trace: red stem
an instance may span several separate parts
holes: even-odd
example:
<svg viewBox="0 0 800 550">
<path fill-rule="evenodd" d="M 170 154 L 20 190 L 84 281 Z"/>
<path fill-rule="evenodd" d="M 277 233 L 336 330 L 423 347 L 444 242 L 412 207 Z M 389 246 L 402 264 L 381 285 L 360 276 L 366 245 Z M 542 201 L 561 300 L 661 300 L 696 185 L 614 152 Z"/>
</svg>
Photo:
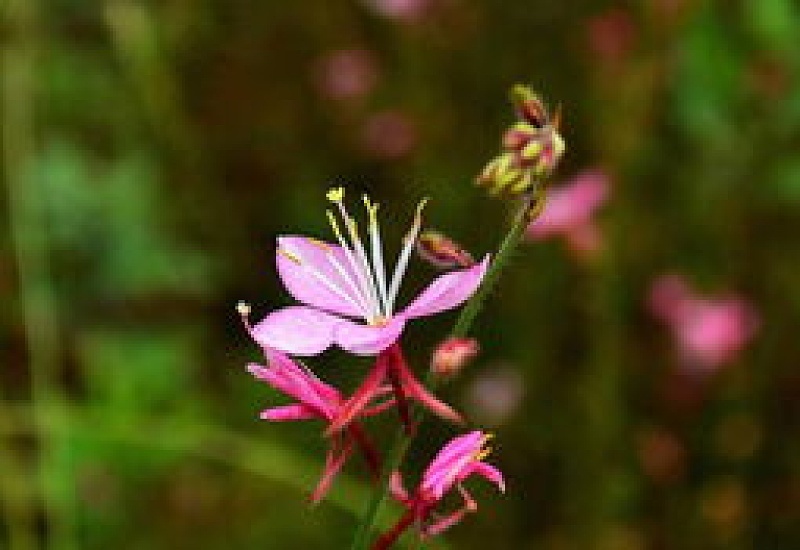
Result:
<svg viewBox="0 0 800 550">
<path fill-rule="evenodd" d="M 416 519 L 416 514 L 414 508 L 409 508 L 401 517 L 392 529 L 379 537 L 372 547 L 372 550 L 387 550 L 398 540 L 403 533 Z"/>
</svg>

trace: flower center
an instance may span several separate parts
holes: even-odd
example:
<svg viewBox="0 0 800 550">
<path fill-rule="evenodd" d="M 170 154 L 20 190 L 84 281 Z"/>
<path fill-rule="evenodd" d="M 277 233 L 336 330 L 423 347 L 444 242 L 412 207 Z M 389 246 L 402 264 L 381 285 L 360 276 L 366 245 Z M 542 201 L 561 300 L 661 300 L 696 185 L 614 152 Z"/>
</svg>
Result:
<svg viewBox="0 0 800 550">
<path fill-rule="evenodd" d="M 422 225 L 422 212 L 427 199 L 418 204 L 413 222 L 403 241 L 403 245 L 396 261 L 391 279 L 387 279 L 387 271 L 383 256 L 383 246 L 378 218 L 379 204 L 373 202 L 364 194 L 363 200 L 368 216 L 368 246 L 362 241 L 357 223 L 348 213 L 344 203 L 345 191 L 341 186 L 327 191 L 327 199 L 337 207 L 326 212 L 332 230 L 343 252 L 344 258 L 333 253 L 334 249 L 325 243 L 314 239 L 307 240 L 325 252 L 325 257 L 335 273 L 326 274 L 314 268 L 295 251 L 280 249 L 279 253 L 303 267 L 324 286 L 338 297 L 352 305 L 361 315 L 368 325 L 378 327 L 385 326 L 391 318 L 402 281 L 407 269 L 411 253 Z"/>
</svg>

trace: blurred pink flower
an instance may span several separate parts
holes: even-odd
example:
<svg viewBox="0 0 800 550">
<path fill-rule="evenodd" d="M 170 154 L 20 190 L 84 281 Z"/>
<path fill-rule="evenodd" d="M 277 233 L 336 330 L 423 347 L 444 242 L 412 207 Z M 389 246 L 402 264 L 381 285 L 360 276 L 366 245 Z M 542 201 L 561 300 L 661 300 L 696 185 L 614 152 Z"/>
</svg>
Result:
<svg viewBox="0 0 800 550">
<path fill-rule="evenodd" d="M 481 425 L 497 427 L 503 424 L 510 419 L 519 408 L 523 400 L 525 387 L 523 378 L 519 371 L 508 367 L 496 366 L 486 370 L 477 376 L 467 388 L 464 398 L 465 403 L 464 407 L 471 419 Z"/>
<path fill-rule="evenodd" d="M 627 10 L 620 8 L 613 8 L 589 19 L 586 24 L 587 28 L 588 44 L 593 59 L 597 59 L 607 64 L 618 65 L 628 58 L 636 40 L 636 28 L 633 19 Z"/>
<path fill-rule="evenodd" d="M 417 143 L 417 130 L 413 121 L 407 114 L 397 110 L 386 110 L 371 115 L 365 122 L 361 130 L 361 145 L 366 152 L 377 158 L 387 160 L 397 159 L 405 156 L 411 152 Z"/>
<path fill-rule="evenodd" d="M 422 20 L 431 7 L 432 0 L 364 0 L 364 4 L 378 14 L 384 17 L 406 23 L 413 23 Z"/>
<path fill-rule="evenodd" d="M 599 171 L 586 171 L 576 176 L 566 184 L 549 192 L 543 212 L 527 229 L 527 235 L 530 239 L 541 240 L 562 234 L 571 248 L 578 253 L 593 253 L 602 246 L 602 236 L 593 219 L 595 212 L 607 199 L 609 188 L 607 175 Z"/>
<path fill-rule="evenodd" d="M 735 359 L 756 333 L 759 323 L 758 316 L 750 303 L 737 297 L 704 298 L 695 295 L 681 275 L 670 274 L 657 279 L 652 285 L 649 298 L 649 306 L 653 315 L 667 324 L 670 328 L 682 359 L 685 366 L 704 372 L 710 372 Z"/>
<path fill-rule="evenodd" d="M 439 534 L 460 521 L 466 514 L 477 510 L 477 504 L 462 484 L 465 480 L 473 475 L 478 475 L 492 482 L 504 493 L 505 483 L 502 473 L 496 468 L 483 461 L 492 451 L 486 445 L 491 436 L 479 431 L 474 431 L 453 439 L 439 451 L 423 474 L 422 479 L 417 489 L 413 494 L 409 494 L 404 486 L 399 472 L 394 472 L 391 479 L 390 488 L 393 497 L 406 507 L 406 512 L 391 530 L 378 539 L 372 550 L 384 550 L 390 547 L 409 526 L 417 524 L 423 537 Z M 443 517 L 438 517 L 434 509 L 454 487 L 459 491 L 464 503 L 463 507 Z"/>
<path fill-rule="evenodd" d="M 319 60 L 314 69 L 314 79 L 322 96 L 336 100 L 358 99 L 367 95 L 373 90 L 378 80 L 378 67 L 374 54 L 369 50 L 358 48 L 331 51 Z"/>
</svg>

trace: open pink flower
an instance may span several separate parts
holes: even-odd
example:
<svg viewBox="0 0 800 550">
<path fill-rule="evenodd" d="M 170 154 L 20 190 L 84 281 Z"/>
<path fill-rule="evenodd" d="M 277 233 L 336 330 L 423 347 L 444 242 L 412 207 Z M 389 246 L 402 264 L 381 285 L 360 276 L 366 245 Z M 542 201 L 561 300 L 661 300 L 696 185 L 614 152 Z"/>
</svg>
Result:
<svg viewBox="0 0 800 550">
<path fill-rule="evenodd" d="M 505 483 L 501 472 L 496 468 L 482 461 L 492 450 L 485 446 L 490 436 L 480 431 L 474 431 L 453 439 L 441 449 L 425 471 L 418 487 L 413 495 L 408 493 L 404 487 L 399 472 L 393 474 L 390 488 L 393 496 L 406 507 L 406 511 L 393 528 L 378 539 L 372 550 L 384 550 L 390 547 L 410 525 L 415 524 L 419 526 L 423 537 L 438 534 L 457 523 L 468 513 L 477 511 L 477 504 L 461 483 L 474 474 L 481 476 L 493 483 L 504 493 Z M 435 509 L 440 502 L 454 487 L 459 491 L 464 503 L 462 507 L 444 516 L 437 516 Z"/>
<path fill-rule="evenodd" d="M 420 203 L 414 220 L 395 265 L 392 277 L 388 278 L 383 259 L 383 250 L 377 217 L 378 205 L 363 197 L 368 213 L 369 254 L 360 237 L 357 226 L 344 207 L 344 188 L 330 190 L 328 197 L 336 207 L 344 224 L 343 232 L 336 216 L 329 210 L 328 216 L 339 246 L 301 236 L 280 236 L 277 241 L 277 270 L 286 288 L 294 298 L 305 305 L 291 306 L 274 311 L 252 327 L 245 315 L 245 322 L 253 338 L 264 348 L 280 350 L 291 355 L 306 356 L 319 354 L 334 344 L 356 355 L 374 355 L 388 348 L 398 340 L 407 321 L 435 314 L 459 306 L 478 288 L 489 262 L 488 256 L 481 262 L 469 268 L 450 272 L 438 277 L 403 310 L 396 312 L 395 304 L 421 224 L 421 212 L 425 202 Z"/>
<path fill-rule="evenodd" d="M 725 297 L 713 299 L 696 296 L 682 277 L 674 274 L 661 277 L 652 286 L 649 299 L 649 305 L 653 315 L 669 325 L 684 364 L 693 369 L 707 372 L 712 371 L 731 361 L 736 357 L 755 334 L 758 327 L 758 318 L 751 304 L 741 298 L 733 297 Z"/>
<path fill-rule="evenodd" d="M 269 367 L 251 363 L 246 369 L 258 379 L 266 382 L 279 391 L 295 399 L 297 403 L 269 408 L 261 412 L 260 417 L 265 420 L 274 421 L 286 421 L 320 419 L 329 423 L 337 416 L 344 401 L 338 390 L 320 380 L 308 369 L 296 363 L 283 353 L 275 350 L 266 350 Z M 357 421 L 349 425 L 347 432 L 334 434 L 326 459 L 325 469 L 317 486 L 311 496 L 311 501 L 315 503 L 322 499 L 329 488 L 334 478 L 356 447 L 360 448 L 373 474 L 377 477 L 380 471 L 378 455 Z M 361 416 L 371 416 L 381 412 L 393 404 L 391 400 L 361 410 Z"/>
<path fill-rule="evenodd" d="M 570 247 L 577 252 L 588 253 L 595 252 L 601 245 L 600 231 L 593 219 L 596 210 L 606 202 L 608 194 L 608 179 L 601 171 L 588 171 L 580 174 L 567 184 L 551 191 L 548 195 L 544 210 L 538 218 L 529 225 L 527 235 L 530 239 L 539 240 L 561 235 L 565 237 Z"/>
</svg>

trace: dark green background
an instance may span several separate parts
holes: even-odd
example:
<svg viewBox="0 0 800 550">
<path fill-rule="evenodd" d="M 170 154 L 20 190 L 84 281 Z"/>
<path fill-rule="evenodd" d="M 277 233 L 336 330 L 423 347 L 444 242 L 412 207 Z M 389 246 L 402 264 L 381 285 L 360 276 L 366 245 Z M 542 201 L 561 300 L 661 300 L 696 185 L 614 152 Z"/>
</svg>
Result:
<svg viewBox="0 0 800 550">
<path fill-rule="evenodd" d="M 310 510 L 304 501 L 322 464 L 324 443 L 312 424 L 269 425 L 256 420 L 260 408 L 285 401 L 246 374 L 242 367 L 259 354 L 240 327 L 233 305 L 241 298 L 252 302 L 257 316 L 289 301 L 273 273 L 273 238 L 283 232 L 327 237 L 324 192 L 333 182 L 346 182 L 353 197 L 365 190 L 384 206 L 386 239 L 397 243 L 416 200 L 429 195 L 428 220 L 479 255 L 494 248 L 506 229 L 513 203 L 487 199 L 471 181 L 498 149 L 500 131 L 514 119 L 504 97 L 513 82 L 529 83 L 562 109 L 568 150 L 557 180 L 597 166 L 612 178 L 612 197 L 600 216 L 606 246 L 593 261 L 577 261 L 558 240 L 523 247 L 475 326 L 484 353 L 443 395 L 471 415 L 465 395 L 475 380 L 501 368 L 520 373 L 525 401 L 500 427 L 493 460 L 509 478 L 507 496 L 474 482 L 481 510 L 444 537 L 449 547 L 562 550 L 779 549 L 800 548 L 800 300 L 798 231 L 800 227 L 800 7 L 791 0 L 512 1 L 440 0 L 414 24 L 382 18 L 359 2 L 260 0 L 4 0 L 2 28 L 4 192 L 0 241 L 0 391 L 0 486 L 3 509 L 0 546 L 99 549 L 345 548 L 365 502 L 366 478 L 354 460 L 323 505 Z M 684 273 L 704 293 L 740 292 L 755 304 L 763 320 L 758 336 L 738 360 L 704 382 L 679 375 L 668 332 L 645 310 L 646 293 L 654 277 L 673 269 Z M 379 68 L 375 88 L 363 98 L 339 102 L 321 95 L 314 70 L 327 54 L 342 47 L 370 49 Z M 363 146 L 364 123 L 385 110 L 406 114 L 416 137 L 408 153 L 386 159 Z M 409 354 L 421 371 L 437 337 L 445 334 L 454 316 L 450 314 L 416 323 L 405 335 Z M 369 365 L 335 352 L 312 362 L 320 375 L 349 389 Z M 453 431 L 431 424 L 412 453 L 414 472 Z M 413 271 L 419 284 L 434 273 L 418 263 Z M 374 425 L 384 434 L 393 417 Z"/>
</svg>

